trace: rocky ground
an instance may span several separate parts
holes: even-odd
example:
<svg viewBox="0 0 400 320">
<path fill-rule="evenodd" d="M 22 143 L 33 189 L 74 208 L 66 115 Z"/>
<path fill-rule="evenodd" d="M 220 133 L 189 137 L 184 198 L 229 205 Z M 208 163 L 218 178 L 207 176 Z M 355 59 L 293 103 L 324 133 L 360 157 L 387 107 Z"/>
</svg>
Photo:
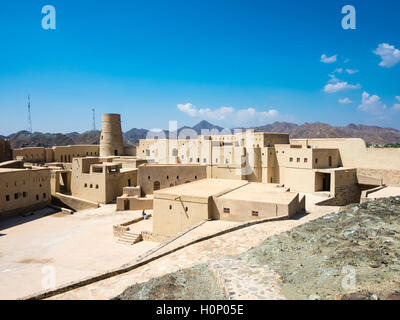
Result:
<svg viewBox="0 0 400 320">
<path fill-rule="evenodd" d="M 281 276 L 282 284 L 282 293 L 286 298 L 303 299 L 313 298 L 328 299 L 367 298 L 386 298 L 392 296 L 400 296 L 400 197 L 375 200 L 361 204 L 347 206 L 339 213 L 329 215 L 268 239 L 260 246 L 246 253 L 249 261 L 253 260 L 260 264 L 266 264 Z"/>
<path fill-rule="evenodd" d="M 334 213 L 302 225 L 291 230 L 268 238 L 261 244 L 239 256 L 228 257 L 189 269 L 182 270 L 127 289 L 119 298 L 125 299 L 221 299 L 227 297 L 235 299 L 245 298 L 288 299 L 396 299 L 400 297 L 400 197 L 393 197 L 347 206 L 338 213 Z M 251 297 L 248 288 L 243 283 L 251 283 Z M 241 268 L 232 268 L 236 264 Z"/>
<path fill-rule="evenodd" d="M 192 268 L 178 271 L 174 273 L 168 274 L 162 277 L 156 278 L 142 284 L 137 284 L 125 290 L 122 294 L 115 298 L 117 300 L 176 300 L 180 299 L 193 300 L 223 300 L 227 298 L 219 286 L 218 286 L 215 278 L 208 268 L 206 264 L 202 264 Z"/>
</svg>

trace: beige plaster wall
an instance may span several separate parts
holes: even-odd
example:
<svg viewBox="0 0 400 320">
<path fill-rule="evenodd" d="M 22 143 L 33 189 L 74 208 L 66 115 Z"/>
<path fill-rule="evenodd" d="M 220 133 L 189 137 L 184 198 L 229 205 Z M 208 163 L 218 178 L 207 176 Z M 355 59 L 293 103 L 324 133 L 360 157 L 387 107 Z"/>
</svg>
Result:
<svg viewBox="0 0 400 320">
<path fill-rule="evenodd" d="M 15 214 L 22 213 L 33 208 L 43 207 L 49 204 L 51 200 L 50 169 L 0 169 L 0 218 L 6 218 Z"/>
<path fill-rule="evenodd" d="M 160 189 L 168 188 L 174 186 L 206 178 L 207 177 L 206 166 L 200 165 L 145 165 L 147 164 L 139 166 L 138 171 L 138 185 L 140 185 L 142 195 L 144 196 L 153 193 L 154 189 L 154 182 L 160 182 Z"/>
<path fill-rule="evenodd" d="M 156 195 L 154 199 L 153 224 L 153 233 L 168 236 L 172 236 L 178 233 L 186 230 L 192 226 L 208 219 L 209 219 L 209 206 L 208 201 L 202 202 L 184 201 L 159 198 Z"/>
</svg>

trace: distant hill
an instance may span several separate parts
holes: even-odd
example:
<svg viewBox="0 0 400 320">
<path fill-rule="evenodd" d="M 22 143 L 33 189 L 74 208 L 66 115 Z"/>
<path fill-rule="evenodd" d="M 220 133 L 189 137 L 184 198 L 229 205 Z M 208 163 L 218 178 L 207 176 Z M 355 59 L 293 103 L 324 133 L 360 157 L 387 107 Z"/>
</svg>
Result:
<svg viewBox="0 0 400 320">
<path fill-rule="evenodd" d="M 371 144 L 393 144 L 400 143 L 400 131 L 392 128 L 384 128 L 375 126 L 371 126 L 350 124 L 344 127 L 337 127 L 318 122 L 312 123 L 306 123 L 302 125 L 292 124 L 294 123 L 276 122 L 275 123 L 258 127 L 254 127 L 254 130 L 260 132 L 264 131 L 271 132 L 289 133 L 291 138 L 361 138 Z"/>
<path fill-rule="evenodd" d="M 400 144 L 400 131 L 392 128 L 385 128 L 373 126 L 350 124 L 344 127 L 337 127 L 318 122 L 299 125 L 293 123 L 281 122 L 274 123 L 251 128 L 258 132 L 272 132 L 289 133 L 291 138 L 363 138 L 367 143 L 374 144 Z M 52 147 L 56 145 L 93 144 L 99 144 L 100 136 L 100 131 L 89 131 L 82 133 L 73 132 L 68 134 L 54 133 L 56 134 L 39 132 L 31 133 L 27 131 L 20 131 L 3 138 L 10 139 L 12 148 L 16 148 L 32 146 Z M 123 134 L 124 143 L 128 145 L 137 145 L 140 139 L 145 139 L 150 130 L 133 128 Z M 204 120 L 192 127 L 185 126 L 178 129 L 178 133 L 185 129 L 194 129 L 198 135 L 203 129 L 220 131 L 224 128 L 212 124 Z M 165 129 L 165 136 L 168 137 L 169 132 Z"/>
</svg>

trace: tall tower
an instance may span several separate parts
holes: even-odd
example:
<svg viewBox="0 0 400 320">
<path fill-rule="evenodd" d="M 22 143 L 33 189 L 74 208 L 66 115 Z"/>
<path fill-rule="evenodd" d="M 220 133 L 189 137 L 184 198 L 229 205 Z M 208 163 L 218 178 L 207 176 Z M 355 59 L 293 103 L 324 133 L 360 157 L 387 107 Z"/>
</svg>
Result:
<svg viewBox="0 0 400 320">
<path fill-rule="evenodd" d="M 115 156 L 119 156 L 123 154 L 124 147 L 123 146 L 123 141 L 121 125 L 121 121 L 120 114 L 111 114 L 107 113 L 102 115 L 102 128 L 100 140 L 100 157 Z"/>
</svg>

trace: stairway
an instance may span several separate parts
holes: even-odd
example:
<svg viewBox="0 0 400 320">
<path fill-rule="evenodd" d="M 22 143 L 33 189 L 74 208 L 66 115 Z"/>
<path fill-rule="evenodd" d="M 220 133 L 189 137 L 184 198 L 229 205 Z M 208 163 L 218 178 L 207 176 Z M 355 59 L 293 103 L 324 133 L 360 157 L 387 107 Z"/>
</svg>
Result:
<svg viewBox="0 0 400 320">
<path fill-rule="evenodd" d="M 129 231 L 125 231 L 124 233 L 120 235 L 117 241 L 119 243 L 123 244 L 132 245 L 138 242 L 142 241 L 142 236 L 140 233 L 136 233 Z"/>
</svg>

